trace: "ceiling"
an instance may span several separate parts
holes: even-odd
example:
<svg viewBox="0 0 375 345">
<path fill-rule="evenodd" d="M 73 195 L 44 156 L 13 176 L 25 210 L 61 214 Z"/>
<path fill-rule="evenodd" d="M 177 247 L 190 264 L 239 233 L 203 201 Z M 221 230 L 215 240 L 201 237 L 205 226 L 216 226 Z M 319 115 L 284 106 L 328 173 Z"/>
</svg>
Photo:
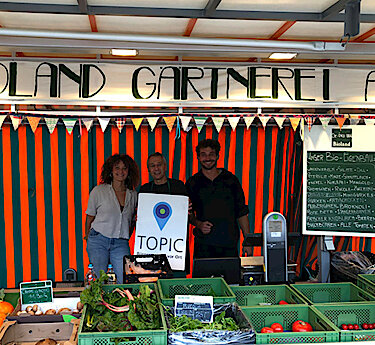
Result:
<svg viewBox="0 0 375 345">
<path fill-rule="evenodd" d="M 331 64 L 336 63 L 361 63 L 372 64 L 375 51 L 375 0 L 362 0 L 360 6 L 360 32 L 343 47 L 339 42 L 344 34 L 345 7 L 358 0 L 160 0 L 40 0 L 22 2 L 14 0 L 0 1 L 0 55 L 5 58 L 10 56 L 24 58 L 53 57 L 68 59 L 72 58 L 115 59 L 109 53 L 111 48 L 137 48 L 139 52 L 138 56 L 130 60 L 184 61 L 269 62 L 268 57 L 271 51 L 293 51 L 299 53 L 294 62 Z"/>
</svg>

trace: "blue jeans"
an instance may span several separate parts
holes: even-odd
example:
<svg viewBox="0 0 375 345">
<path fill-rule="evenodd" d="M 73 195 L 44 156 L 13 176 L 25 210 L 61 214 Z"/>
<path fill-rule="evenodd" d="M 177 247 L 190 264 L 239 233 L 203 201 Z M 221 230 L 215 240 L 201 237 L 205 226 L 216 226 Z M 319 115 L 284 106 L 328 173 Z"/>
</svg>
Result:
<svg viewBox="0 0 375 345">
<path fill-rule="evenodd" d="M 123 257 L 126 255 L 130 255 L 130 249 L 128 240 L 124 239 L 114 238 L 109 238 L 104 236 L 100 233 L 91 228 L 88 238 L 87 243 L 87 250 L 90 262 L 93 264 L 94 271 L 99 278 L 100 270 L 107 271 L 107 267 L 109 262 L 113 265 L 113 268 L 116 275 L 118 284 L 123 284 Z"/>
</svg>

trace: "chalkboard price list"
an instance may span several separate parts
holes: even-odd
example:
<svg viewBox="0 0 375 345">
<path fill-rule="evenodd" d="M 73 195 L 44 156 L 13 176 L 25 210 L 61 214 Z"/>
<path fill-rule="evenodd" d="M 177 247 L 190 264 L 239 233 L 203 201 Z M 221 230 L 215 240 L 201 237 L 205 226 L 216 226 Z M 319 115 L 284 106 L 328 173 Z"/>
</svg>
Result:
<svg viewBox="0 0 375 345">
<path fill-rule="evenodd" d="M 320 231 L 362 232 L 375 233 L 375 152 L 317 151 L 309 151 L 307 154 L 307 198 L 306 229 Z"/>
</svg>

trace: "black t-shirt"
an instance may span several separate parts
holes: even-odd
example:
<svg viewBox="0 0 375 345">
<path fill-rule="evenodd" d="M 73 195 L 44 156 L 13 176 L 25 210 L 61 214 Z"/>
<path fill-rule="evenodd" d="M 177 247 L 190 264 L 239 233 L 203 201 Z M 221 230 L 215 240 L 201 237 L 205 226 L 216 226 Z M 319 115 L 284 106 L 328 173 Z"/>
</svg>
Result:
<svg viewBox="0 0 375 345">
<path fill-rule="evenodd" d="M 170 179 L 168 178 L 166 183 L 159 185 L 156 184 L 152 181 L 141 186 L 139 192 L 140 193 L 149 193 L 162 194 L 179 195 L 183 195 L 187 196 L 187 192 L 184 184 L 182 181 L 175 179 Z"/>
<path fill-rule="evenodd" d="M 212 181 L 205 176 L 201 170 L 186 181 L 186 188 L 194 210 L 196 214 L 197 219 L 201 221 L 210 221 L 213 225 L 212 229 L 209 234 L 205 235 L 197 228 L 194 229 L 195 241 L 204 244 L 223 247 L 237 247 L 239 238 L 239 228 L 237 219 L 249 213 L 248 207 L 245 203 L 244 193 L 237 177 L 225 169 L 221 169 L 220 174 Z"/>
</svg>

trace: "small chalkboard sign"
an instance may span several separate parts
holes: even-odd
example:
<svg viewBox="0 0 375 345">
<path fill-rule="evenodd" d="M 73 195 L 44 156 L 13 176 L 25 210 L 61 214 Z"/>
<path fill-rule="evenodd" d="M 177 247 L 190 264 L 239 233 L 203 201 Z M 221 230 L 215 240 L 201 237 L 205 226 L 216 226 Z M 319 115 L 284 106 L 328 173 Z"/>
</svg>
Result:
<svg viewBox="0 0 375 345">
<path fill-rule="evenodd" d="M 20 291 L 21 303 L 22 305 L 29 304 L 40 303 L 53 302 L 53 294 L 52 281 L 49 280 L 45 281 L 36 281 L 32 282 L 20 283 Z"/>
<path fill-rule="evenodd" d="M 205 323 L 209 323 L 213 322 L 213 296 L 201 296 L 179 295 L 175 295 L 175 316 L 177 317 L 185 315 L 193 319 L 195 319 Z"/>
</svg>

